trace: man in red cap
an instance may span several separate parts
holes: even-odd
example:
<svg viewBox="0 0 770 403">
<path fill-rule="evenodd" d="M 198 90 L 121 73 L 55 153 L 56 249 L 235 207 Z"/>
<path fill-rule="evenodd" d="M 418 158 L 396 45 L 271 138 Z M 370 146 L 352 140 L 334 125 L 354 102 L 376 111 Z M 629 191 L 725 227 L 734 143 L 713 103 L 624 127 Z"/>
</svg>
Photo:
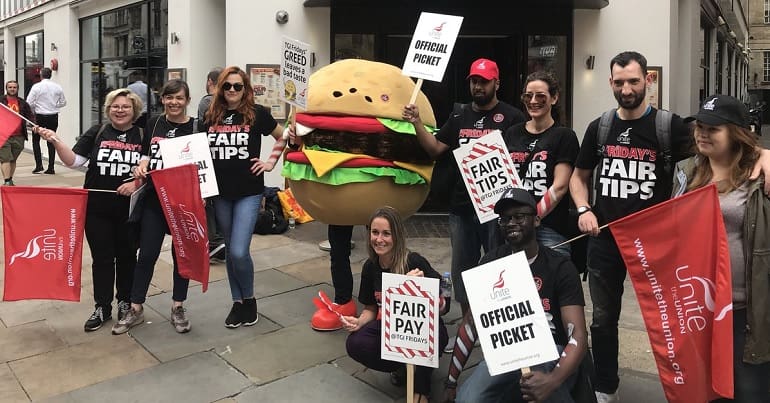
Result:
<svg viewBox="0 0 770 403">
<path fill-rule="evenodd" d="M 491 60 L 482 58 L 474 61 L 471 66 L 468 78 L 472 100 L 471 104 L 456 104 L 453 113 L 435 136 L 425 130 L 419 115 L 419 110 L 415 104 L 406 105 L 403 114 L 404 119 L 413 123 L 419 142 L 432 158 L 439 159 L 443 156 L 454 159 L 451 151 L 495 130 L 503 132 L 509 127 L 526 120 L 522 111 L 498 99 L 496 94 L 500 84 L 498 64 Z M 449 221 L 452 252 L 451 268 L 455 299 L 459 302 L 464 315 L 469 306 L 461 274 L 463 271 L 476 266 L 481 256 L 481 247 L 487 253 L 497 245 L 495 221 L 480 224 L 464 184 L 453 160 L 446 172 L 441 172 L 442 177 L 451 176 L 451 181 L 446 182 L 450 203 Z M 446 352 L 451 352 L 455 339 L 451 339 Z"/>
</svg>

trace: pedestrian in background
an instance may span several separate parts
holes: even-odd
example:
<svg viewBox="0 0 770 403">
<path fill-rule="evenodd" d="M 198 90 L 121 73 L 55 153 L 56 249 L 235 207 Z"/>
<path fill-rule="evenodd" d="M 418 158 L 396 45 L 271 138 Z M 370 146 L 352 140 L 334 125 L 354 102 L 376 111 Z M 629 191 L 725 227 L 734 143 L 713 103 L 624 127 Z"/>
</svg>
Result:
<svg viewBox="0 0 770 403">
<path fill-rule="evenodd" d="M 139 163 L 141 155 L 143 130 L 133 125 L 143 107 L 139 97 L 128 89 L 122 88 L 107 93 L 104 105 L 104 113 L 109 123 L 93 126 L 80 136 L 72 149 L 57 137 L 53 130 L 41 127 L 36 130 L 41 137 L 54 144 L 57 153 L 67 167 L 88 166 L 85 176 L 84 188 L 94 190 L 89 193 L 86 211 L 85 233 L 92 257 L 92 269 L 95 310 L 85 323 L 84 331 L 95 331 L 112 318 L 112 302 L 116 289 L 118 320 L 122 319 L 130 310 L 130 296 L 137 256 L 138 236 L 136 224 L 128 222 L 129 196 L 142 184 L 140 179 L 132 180 L 131 170 Z"/>
<path fill-rule="evenodd" d="M 24 143 L 27 138 L 27 125 L 26 121 L 22 120 L 18 130 L 10 136 L 0 149 L 0 165 L 4 180 L 4 185 L 9 186 L 14 186 L 13 178 L 16 168 L 16 162 L 19 156 L 24 149 Z M 33 122 L 36 120 L 29 104 L 23 99 L 18 96 L 18 82 L 15 80 L 10 80 L 5 85 L 6 93 L 0 97 L 0 103 L 4 104 L 10 109 Z"/>
<path fill-rule="evenodd" d="M 217 79 L 216 91 L 205 117 L 204 128 L 208 135 L 219 192 L 214 201 L 216 220 L 225 239 L 227 258 L 226 264 L 233 305 L 225 321 L 225 327 L 236 328 L 242 325 L 249 326 L 256 324 L 259 319 L 253 284 L 254 279 L 253 264 L 249 249 L 260 207 L 264 186 L 264 173 L 273 169 L 286 144 L 282 137 L 283 127 L 275 121 L 268 109 L 255 104 L 252 84 L 247 74 L 237 66 L 231 66 L 224 69 Z M 272 136 L 275 141 L 271 154 L 264 161 L 259 158 L 263 136 Z"/>
<path fill-rule="evenodd" d="M 43 68 L 41 71 L 42 80 L 34 84 L 27 95 L 27 102 L 31 107 L 36 116 L 36 122 L 39 126 L 56 132 L 58 128 L 58 117 L 60 109 L 66 106 L 67 102 L 61 86 L 51 80 L 52 72 L 51 68 Z M 33 132 L 33 152 L 36 164 L 33 174 L 43 172 L 42 156 L 40 145 L 40 136 L 35 132 Z M 52 175 L 56 173 L 54 167 L 55 159 L 55 148 L 53 143 L 47 142 L 48 154 L 48 169 L 43 173 Z"/>
<path fill-rule="evenodd" d="M 129 76 L 130 84 L 126 87 L 139 96 L 143 103 L 141 112 L 135 123 L 136 126 L 143 128 L 146 126 L 148 118 L 148 110 L 151 110 L 155 103 L 154 96 L 148 85 L 143 81 L 144 75 L 141 71 L 135 70 L 130 73 Z"/>
<path fill-rule="evenodd" d="M 770 198 L 763 194 L 762 187 L 766 177 L 749 180 L 753 167 L 759 159 L 760 153 L 756 135 L 750 131 L 748 113 L 745 106 L 736 98 L 725 95 L 712 95 L 705 100 L 695 119 L 694 137 L 696 148 L 695 156 L 680 162 L 674 175 L 674 196 L 715 183 L 719 194 L 719 201 L 727 236 L 732 277 L 734 377 L 734 400 L 718 398 L 717 402 L 769 402 L 770 398 L 767 382 L 770 377 L 770 306 L 768 298 L 770 287 L 770 266 L 767 260 L 767 252 L 770 248 Z"/>
</svg>

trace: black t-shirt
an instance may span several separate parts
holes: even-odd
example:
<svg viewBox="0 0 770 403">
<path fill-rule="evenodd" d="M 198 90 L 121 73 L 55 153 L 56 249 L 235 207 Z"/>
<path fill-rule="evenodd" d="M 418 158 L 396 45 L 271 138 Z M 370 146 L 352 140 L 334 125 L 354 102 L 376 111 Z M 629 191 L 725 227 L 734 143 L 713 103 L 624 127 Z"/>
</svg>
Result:
<svg viewBox="0 0 770 403">
<path fill-rule="evenodd" d="M 249 159 L 259 157 L 261 146 L 261 136 L 269 136 L 278 124 L 267 109 L 257 104 L 255 108 L 256 115 L 254 121 L 249 124 L 243 124 L 243 115 L 233 110 L 226 111 L 222 123 L 210 126 L 204 124 L 204 128 L 207 133 L 220 196 L 231 199 L 262 194 L 264 189 L 264 175 L 255 176 L 249 169 L 254 163 Z"/>
<path fill-rule="evenodd" d="M 668 199 L 671 193 L 672 177 L 665 174 L 665 163 L 663 158 L 659 158 L 660 152 L 655 127 L 656 109 L 651 109 L 649 113 L 636 120 L 622 120 L 615 115 L 600 158 L 597 154 L 597 137 L 599 118 L 590 123 L 586 131 L 575 166 L 582 169 L 599 169 L 599 185 L 595 190 L 594 211 L 601 225 L 644 209 Z M 677 162 L 688 157 L 692 146 L 692 138 L 687 127 L 679 116 L 674 114 L 671 125 L 671 149 L 673 161 Z"/>
<path fill-rule="evenodd" d="M 527 159 L 530 154 L 534 153 L 529 163 L 525 174 L 521 178 L 526 189 L 539 201 L 553 184 L 555 177 L 555 167 L 561 163 L 567 163 L 573 167 L 577 157 L 579 145 L 575 132 L 568 128 L 555 125 L 539 134 L 533 134 L 527 131 L 525 123 L 519 123 L 508 129 L 503 135 L 506 145 L 517 171 L 521 175 L 521 166 Z M 568 226 L 569 218 L 569 197 L 567 193 L 555 208 L 542 220 L 541 224 L 553 229 L 566 236 L 569 232 Z"/>
<path fill-rule="evenodd" d="M 378 261 L 367 259 L 362 269 L 360 287 L 358 297 L 359 302 L 364 305 L 381 305 L 382 279 L 382 274 L 389 271 L 381 268 Z M 408 270 L 419 269 L 423 272 L 425 277 L 441 279 L 441 275 L 433 269 L 428 261 L 418 253 L 410 252 L 407 257 L 407 264 Z"/>
<path fill-rule="evenodd" d="M 474 111 L 471 105 L 465 105 L 459 114 L 453 114 L 436 134 L 437 139 L 448 146 L 450 151 L 455 149 L 485 135 L 494 130 L 499 130 L 503 133 L 512 125 L 526 120 L 524 114 L 518 109 L 502 101 L 489 111 Z M 471 215 L 475 214 L 470 198 L 458 172 L 456 172 L 456 180 L 453 187 L 450 203 L 450 212 L 459 215 Z"/>
<path fill-rule="evenodd" d="M 568 340 L 561 316 L 561 307 L 574 305 L 585 306 L 583 292 L 578 273 L 576 268 L 570 259 L 559 254 L 544 246 L 540 245 L 538 254 L 535 260 L 530 266 L 531 272 L 537 286 L 539 295 L 555 341 L 557 345 L 565 346 Z M 483 256 L 478 265 L 481 265 L 511 255 L 513 251 L 509 243 L 502 245 Z"/>
<path fill-rule="evenodd" d="M 168 121 L 164 115 L 150 119 L 147 124 L 147 128 L 143 146 L 142 155 L 150 157 L 149 170 L 162 169 L 163 164 L 160 152 L 159 142 L 165 139 L 185 136 L 193 133 L 195 120 L 191 118 L 185 123 L 176 123 Z"/>
</svg>

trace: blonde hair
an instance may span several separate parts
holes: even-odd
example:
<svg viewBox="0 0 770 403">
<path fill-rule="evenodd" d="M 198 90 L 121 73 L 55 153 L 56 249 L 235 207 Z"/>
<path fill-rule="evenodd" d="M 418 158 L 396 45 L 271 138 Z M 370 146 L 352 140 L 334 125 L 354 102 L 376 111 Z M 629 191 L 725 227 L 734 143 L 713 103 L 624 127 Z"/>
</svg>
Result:
<svg viewBox="0 0 770 403">
<path fill-rule="evenodd" d="M 371 224 L 375 218 L 382 218 L 389 222 L 393 242 L 393 246 L 392 250 L 393 258 L 392 264 L 390 270 L 391 273 L 400 274 L 406 274 L 409 270 L 407 260 L 409 251 L 406 245 L 406 232 L 401 217 L 395 208 L 389 206 L 385 206 L 376 210 L 370 218 L 369 223 L 366 227 L 369 232 L 371 228 Z M 378 256 L 371 245 L 371 242 L 367 242 L 367 247 L 369 259 L 374 262 L 378 261 Z"/>
<path fill-rule="evenodd" d="M 139 96 L 129 89 L 125 88 L 119 88 L 108 93 L 105 98 L 103 113 L 106 119 L 110 120 L 109 111 L 112 104 L 117 97 L 124 96 L 131 102 L 133 111 L 132 122 L 135 122 L 140 116 L 142 112 L 143 103 Z"/>
<path fill-rule="evenodd" d="M 730 167 L 730 175 L 727 181 L 718 183 L 718 191 L 721 193 L 728 193 L 742 185 L 749 177 L 755 164 L 758 160 L 760 155 L 758 148 L 758 142 L 755 134 L 748 129 L 741 127 L 737 125 L 728 123 L 727 128 L 731 154 Z M 698 152 L 696 147 L 696 157 L 698 160 L 693 174 L 687 186 L 688 191 L 708 185 L 711 181 L 713 177 L 713 173 L 707 157 Z M 696 126 L 695 131 L 699 130 Z"/>
</svg>

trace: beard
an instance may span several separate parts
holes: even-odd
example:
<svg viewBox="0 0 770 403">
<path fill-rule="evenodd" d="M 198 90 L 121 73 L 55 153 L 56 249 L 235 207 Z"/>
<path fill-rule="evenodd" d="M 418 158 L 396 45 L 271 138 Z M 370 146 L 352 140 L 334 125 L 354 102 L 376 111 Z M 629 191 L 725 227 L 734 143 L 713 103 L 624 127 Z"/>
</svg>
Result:
<svg viewBox="0 0 770 403">
<path fill-rule="evenodd" d="M 483 106 L 489 105 L 492 101 L 494 97 L 494 93 L 489 94 L 485 93 L 474 93 L 472 96 L 473 102 L 477 105 L 484 107 Z"/>
<path fill-rule="evenodd" d="M 627 97 L 623 97 L 621 91 L 614 91 L 614 95 L 617 101 L 619 106 L 624 109 L 634 109 L 639 107 L 644 100 L 646 96 L 646 89 L 639 93 L 631 93 L 634 95 Z"/>
</svg>

